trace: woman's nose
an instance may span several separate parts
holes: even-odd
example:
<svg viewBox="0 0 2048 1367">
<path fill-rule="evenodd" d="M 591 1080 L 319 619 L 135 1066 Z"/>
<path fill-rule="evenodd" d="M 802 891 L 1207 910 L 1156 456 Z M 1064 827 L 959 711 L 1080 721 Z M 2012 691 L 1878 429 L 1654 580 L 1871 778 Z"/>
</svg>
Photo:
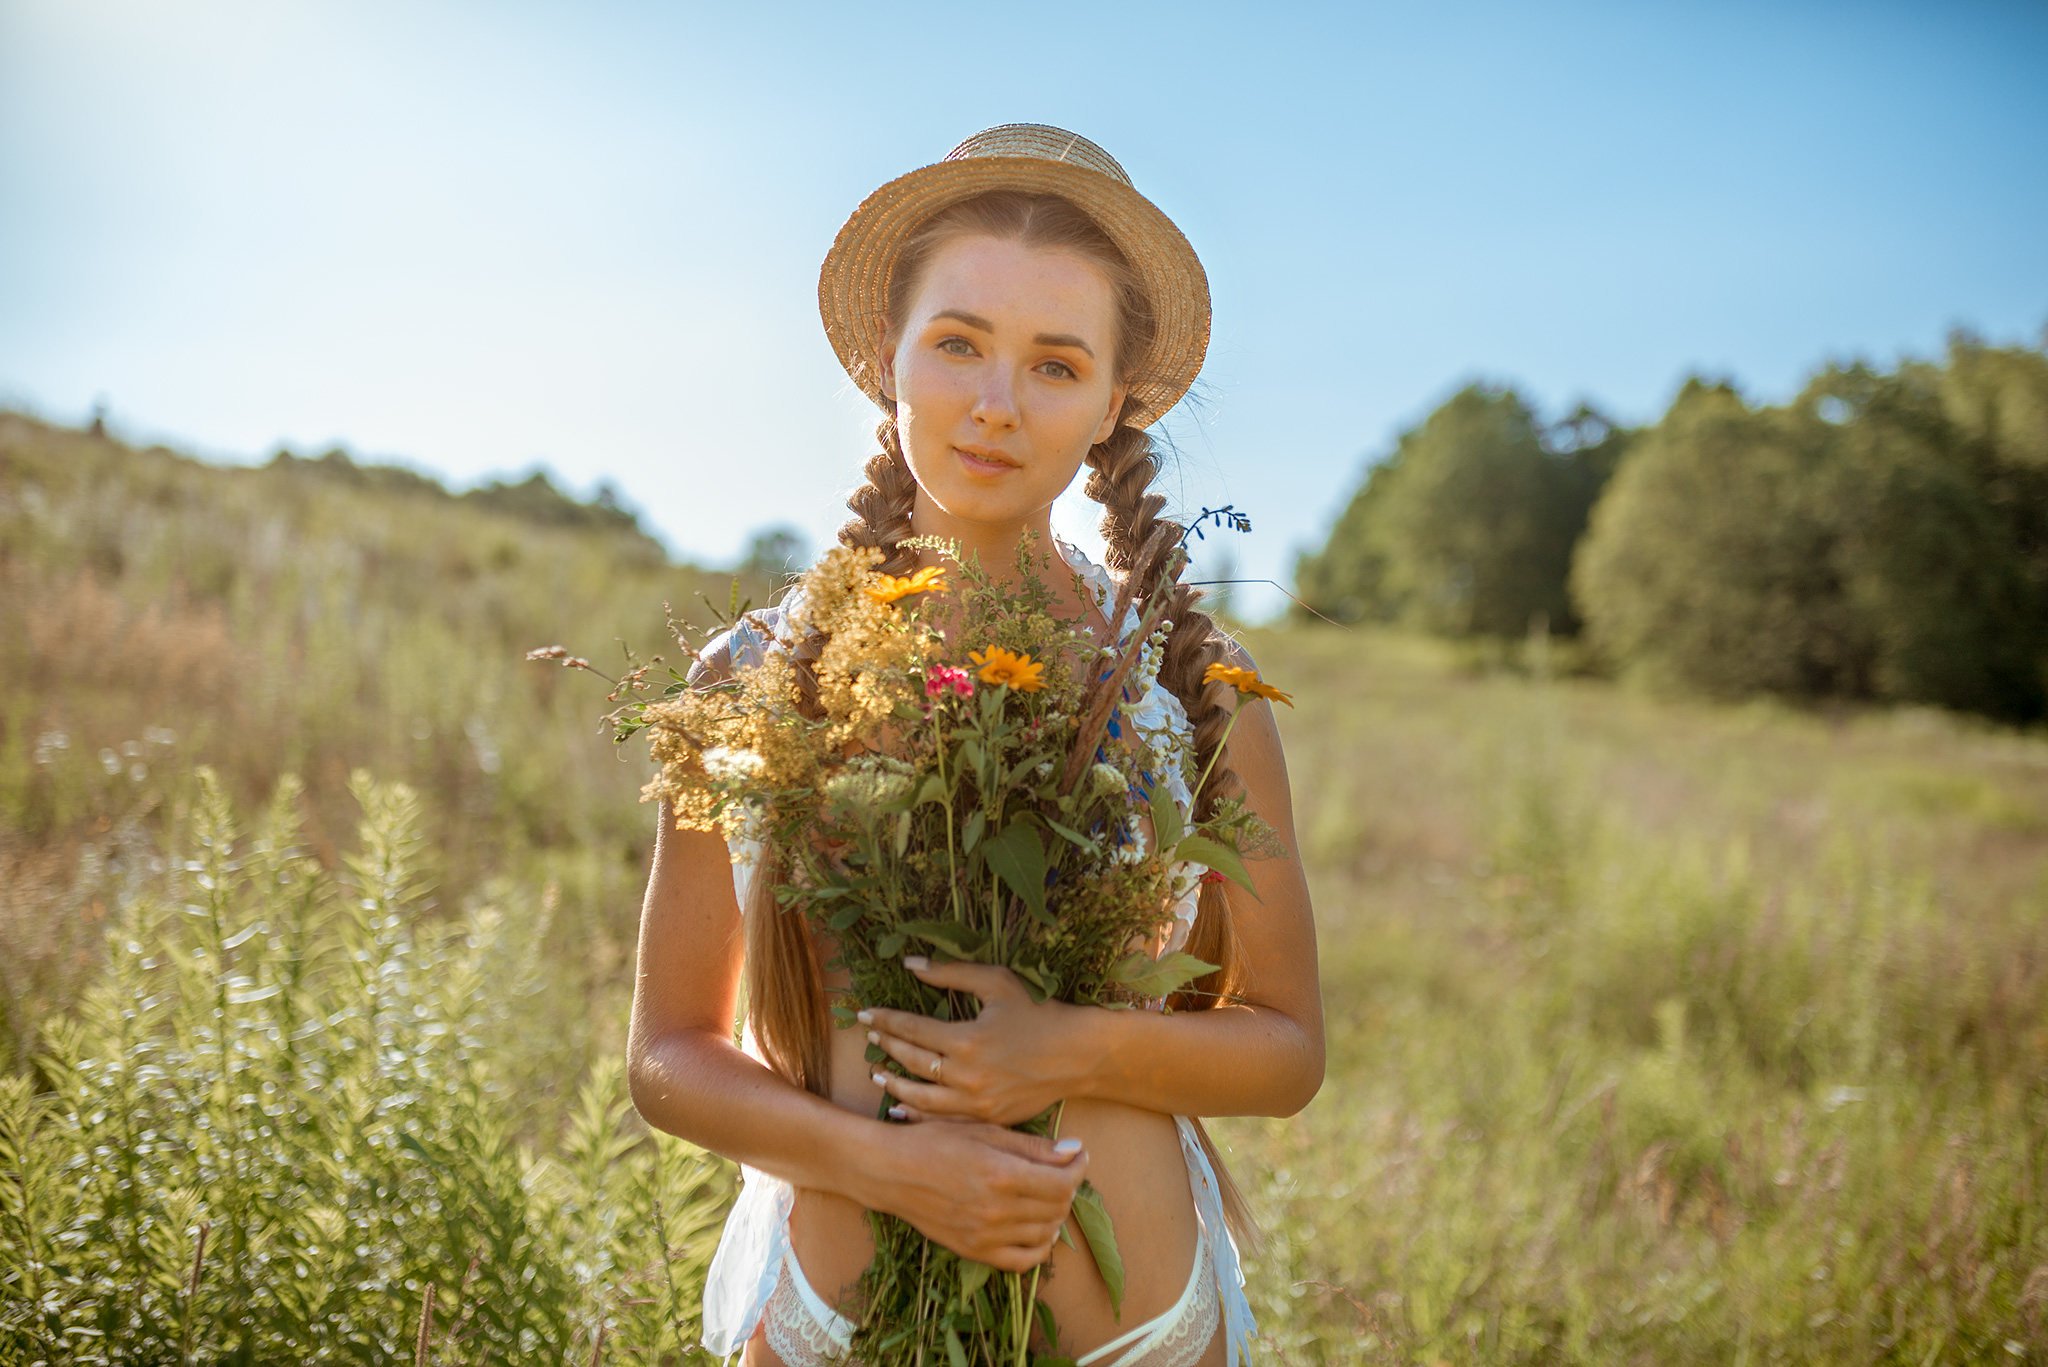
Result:
<svg viewBox="0 0 2048 1367">
<path fill-rule="evenodd" d="M 1000 366 L 990 366 L 983 375 L 971 416 L 978 425 L 1002 428 L 1014 428 L 1019 419 L 1015 388 L 1007 369 Z"/>
</svg>

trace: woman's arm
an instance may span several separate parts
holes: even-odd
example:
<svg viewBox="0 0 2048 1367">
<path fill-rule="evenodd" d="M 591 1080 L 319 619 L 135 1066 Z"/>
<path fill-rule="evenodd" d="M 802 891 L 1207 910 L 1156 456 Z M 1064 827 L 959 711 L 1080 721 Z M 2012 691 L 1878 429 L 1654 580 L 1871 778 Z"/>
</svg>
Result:
<svg viewBox="0 0 2048 1367">
<path fill-rule="evenodd" d="M 841 1194 L 868 1208 L 897 1214 L 942 1245 L 1005 1270 L 1023 1270 L 1046 1258 L 1086 1168 L 1086 1153 L 1060 1151 L 1048 1140 L 991 1125 L 902 1127 L 858 1116 L 792 1084 L 732 1044 L 731 1033 L 744 948 L 726 844 L 714 834 L 674 830 L 672 811 L 664 802 L 642 917 L 628 1050 L 630 1087 L 635 1106 L 650 1125 L 799 1185 Z"/>
<path fill-rule="evenodd" d="M 1253 893 L 1225 884 L 1242 956 L 1242 1001 L 1207 1010 L 1181 1012 L 1113 1011 L 1053 1002 L 1035 1003 L 1009 970 L 968 964 L 939 965 L 917 973 L 926 982 L 973 992 L 984 1000 L 976 1020 L 948 1023 L 904 1012 L 876 1009 L 865 1014 L 882 1047 L 920 1078 L 930 1077 L 933 1056 L 942 1057 L 941 1086 L 887 1074 L 886 1087 L 913 1119 L 926 1116 L 1016 1123 L 1064 1096 L 1106 1099 L 1171 1114 L 1291 1116 L 1319 1091 L 1324 1072 L 1324 1040 L 1315 936 L 1310 901 L 1298 854 L 1284 758 L 1272 704 L 1248 697 L 1229 742 L 1229 758 L 1245 788 L 1246 803 L 1275 830 L 1285 854 L 1247 862 Z"/>
</svg>

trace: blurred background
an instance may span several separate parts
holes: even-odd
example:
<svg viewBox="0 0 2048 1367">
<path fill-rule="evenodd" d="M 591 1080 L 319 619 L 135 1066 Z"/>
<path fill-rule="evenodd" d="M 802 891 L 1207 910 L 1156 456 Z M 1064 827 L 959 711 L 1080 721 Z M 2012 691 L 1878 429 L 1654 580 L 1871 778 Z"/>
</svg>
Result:
<svg viewBox="0 0 2048 1367">
<path fill-rule="evenodd" d="M 1298 709 L 1281 717 L 1323 945 L 1330 1081 L 1303 1117 L 1217 1125 L 1269 1234 L 1250 1266 L 1274 1361 L 1951 1361 L 2048 1359 L 2048 200 L 2048 10 L 2038 5 L 1120 6 L 1022 12 L 906 7 L 7 1 L 0 32 L 0 1217 L 0 1348 L 112 1361 L 176 1352 L 253 1361 L 338 1353 L 682 1361 L 730 1171 L 633 1117 L 617 1071 L 652 814 L 636 802 L 646 760 L 603 736 L 604 684 L 521 656 L 558 641 L 604 668 L 666 647 L 663 602 L 698 624 L 760 601 L 834 536 L 874 427 L 816 322 L 816 269 L 840 222 L 867 191 L 994 122 L 1051 121 L 1100 141 L 1192 239 L 1210 274 L 1216 318 L 1204 381 L 1162 424 L 1175 511 L 1236 506 L 1251 533 L 1207 531 L 1192 571 Z M 1094 552 L 1094 512 L 1076 489 L 1055 525 Z"/>
</svg>

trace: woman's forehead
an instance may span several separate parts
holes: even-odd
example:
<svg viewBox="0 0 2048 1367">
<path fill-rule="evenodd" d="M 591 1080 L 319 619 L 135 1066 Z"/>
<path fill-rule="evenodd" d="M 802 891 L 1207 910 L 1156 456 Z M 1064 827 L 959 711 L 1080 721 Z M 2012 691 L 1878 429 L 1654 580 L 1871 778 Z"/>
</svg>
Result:
<svg viewBox="0 0 2048 1367">
<path fill-rule="evenodd" d="M 1071 332 L 1101 346 L 1109 341 L 1115 322 L 1115 299 L 1108 279 L 1100 267 L 1084 255 L 1068 249 L 1033 246 L 1018 241 L 976 235 L 959 237 L 942 244 L 931 256 L 910 306 L 914 321 L 920 324 L 940 312 L 965 313 L 1002 331 L 1016 327 L 1031 332 Z"/>
</svg>

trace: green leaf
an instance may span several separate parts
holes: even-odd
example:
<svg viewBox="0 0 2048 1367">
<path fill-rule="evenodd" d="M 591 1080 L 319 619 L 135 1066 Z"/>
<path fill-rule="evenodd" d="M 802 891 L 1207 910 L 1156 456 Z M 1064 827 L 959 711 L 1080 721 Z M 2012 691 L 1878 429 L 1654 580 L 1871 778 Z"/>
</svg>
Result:
<svg viewBox="0 0 2048 1367">
<path fill-rule="evenodd" d="M 1016 964 L 1011 967 L 1029 986 L 1036 989 L 1032 994 L 1035 1001 L 1041 1001 L 1056 995 L 1056 978 L 1049 976 L 1043 965 Z"/>
<path fill-rule="evenodd" d="M 952 1326 L 948 1325 L 946 1329 L 946 1349 L 949 1367 L 968 1367 L 968 1361 L 964 1347 L 957 1332 Z"/>
<path fill-rule="evenodd" d="M 983 844 L 983 857 L 994 872 L 1040 919 L 1046 915 L 1045 896 L 1046 855 L 1038 833 L 1020 820 L 1011 824 Z"/>
<path fill-rule="evenodd" d="M 906 854 L 911 828 L 911 813 L 906 811 L 898 815 L 894 843 L 894 853 L 899 860 Z"/>
<path fill-rule="evenodd" d="M 1252 891 L 1248 874 L 1238 853 L 1228 846 L 1203 836 L 1190 834 L 1181 839 L 1175 849 L 1176 857 L 1202 863 L 1227 877 L 1247 890 Z"/>
<path fill-rule="evenodd" d="M 1046 818 L 1046 824 L 1058 835 L 1080 848 L 1092 851 L 1096 846 L 1097 842 L 1074 829 L 1057 821 Z"/>
<path fill-rule="evenodd" d="M 986 814 L 977 808 L 967 819 L 962 834 L 962 853 L 972 852 L 980 840 L 985 830 Z"/>
<path fill-rule="evenodd" d="M 1149 997 L 1165 996 L 1216 970 L 1218 966 L 1179 950 L 1156 961 L 1140 950 L 1125 956 L 1115 964 L 1108 975 L 1111 981 L 1124 985 L 1140 996 Z"/>
<path fill-rule="evenodd" d="M 1163 782 L 1155 782 L 1149 792 L 1156 849 L 1170 850 L 1181 841 L 1186 827 L 1179 806 L 1168 792 Z"/>
<path fill-rule="evenodd" d="M 1124 1286 L 1124 1266 L 1117 1248 L 1110 1219 L 1099 1193 L 1090 1182 L 1084 1180 L 1077 1193 L 1072 1208 L 1109 1293 L 1113 1315 L 1119 1316 Z"/>
<path fill-rule="evenodd" d="M 912 804 L 913 808 L 928 802 L 943 802 L 947 795 L 946 786 L 937 774 L 927 775 Z"/>
<path fill-rule="evenodd" d="M 854 903 L 842 907 L 834 912 L 826 920 L 827 927 L 836 934 L 843 932 L 859 920 L 866 909 L 859 903 Z"/>
<path fill-rule="evenodd" d="M 956 922 L 930 921 L 907 921 L 896 927 L 900 935 L 926 941 L 943 949 L 958 959 L 976 960 L 986 948 L 987 937 L 984 931 Z M 881 957 L 893 957 L 884 952 Z"/>
<path fill-rule="evenodd" d="M 987 1282 L 994 1269 L 988 1264 L 963 1258 L 961 1265 L 960 1295 L 963 1303 L 971 1301 Z"/>
<path fill-rule="evenodd" d="M 882 936 L 876 943 L 876 955 L 882 959 L 892 959 L 901 955 L 905 942 L 905 936 L 900 933 L 891 933 Z"/>
</svg>

